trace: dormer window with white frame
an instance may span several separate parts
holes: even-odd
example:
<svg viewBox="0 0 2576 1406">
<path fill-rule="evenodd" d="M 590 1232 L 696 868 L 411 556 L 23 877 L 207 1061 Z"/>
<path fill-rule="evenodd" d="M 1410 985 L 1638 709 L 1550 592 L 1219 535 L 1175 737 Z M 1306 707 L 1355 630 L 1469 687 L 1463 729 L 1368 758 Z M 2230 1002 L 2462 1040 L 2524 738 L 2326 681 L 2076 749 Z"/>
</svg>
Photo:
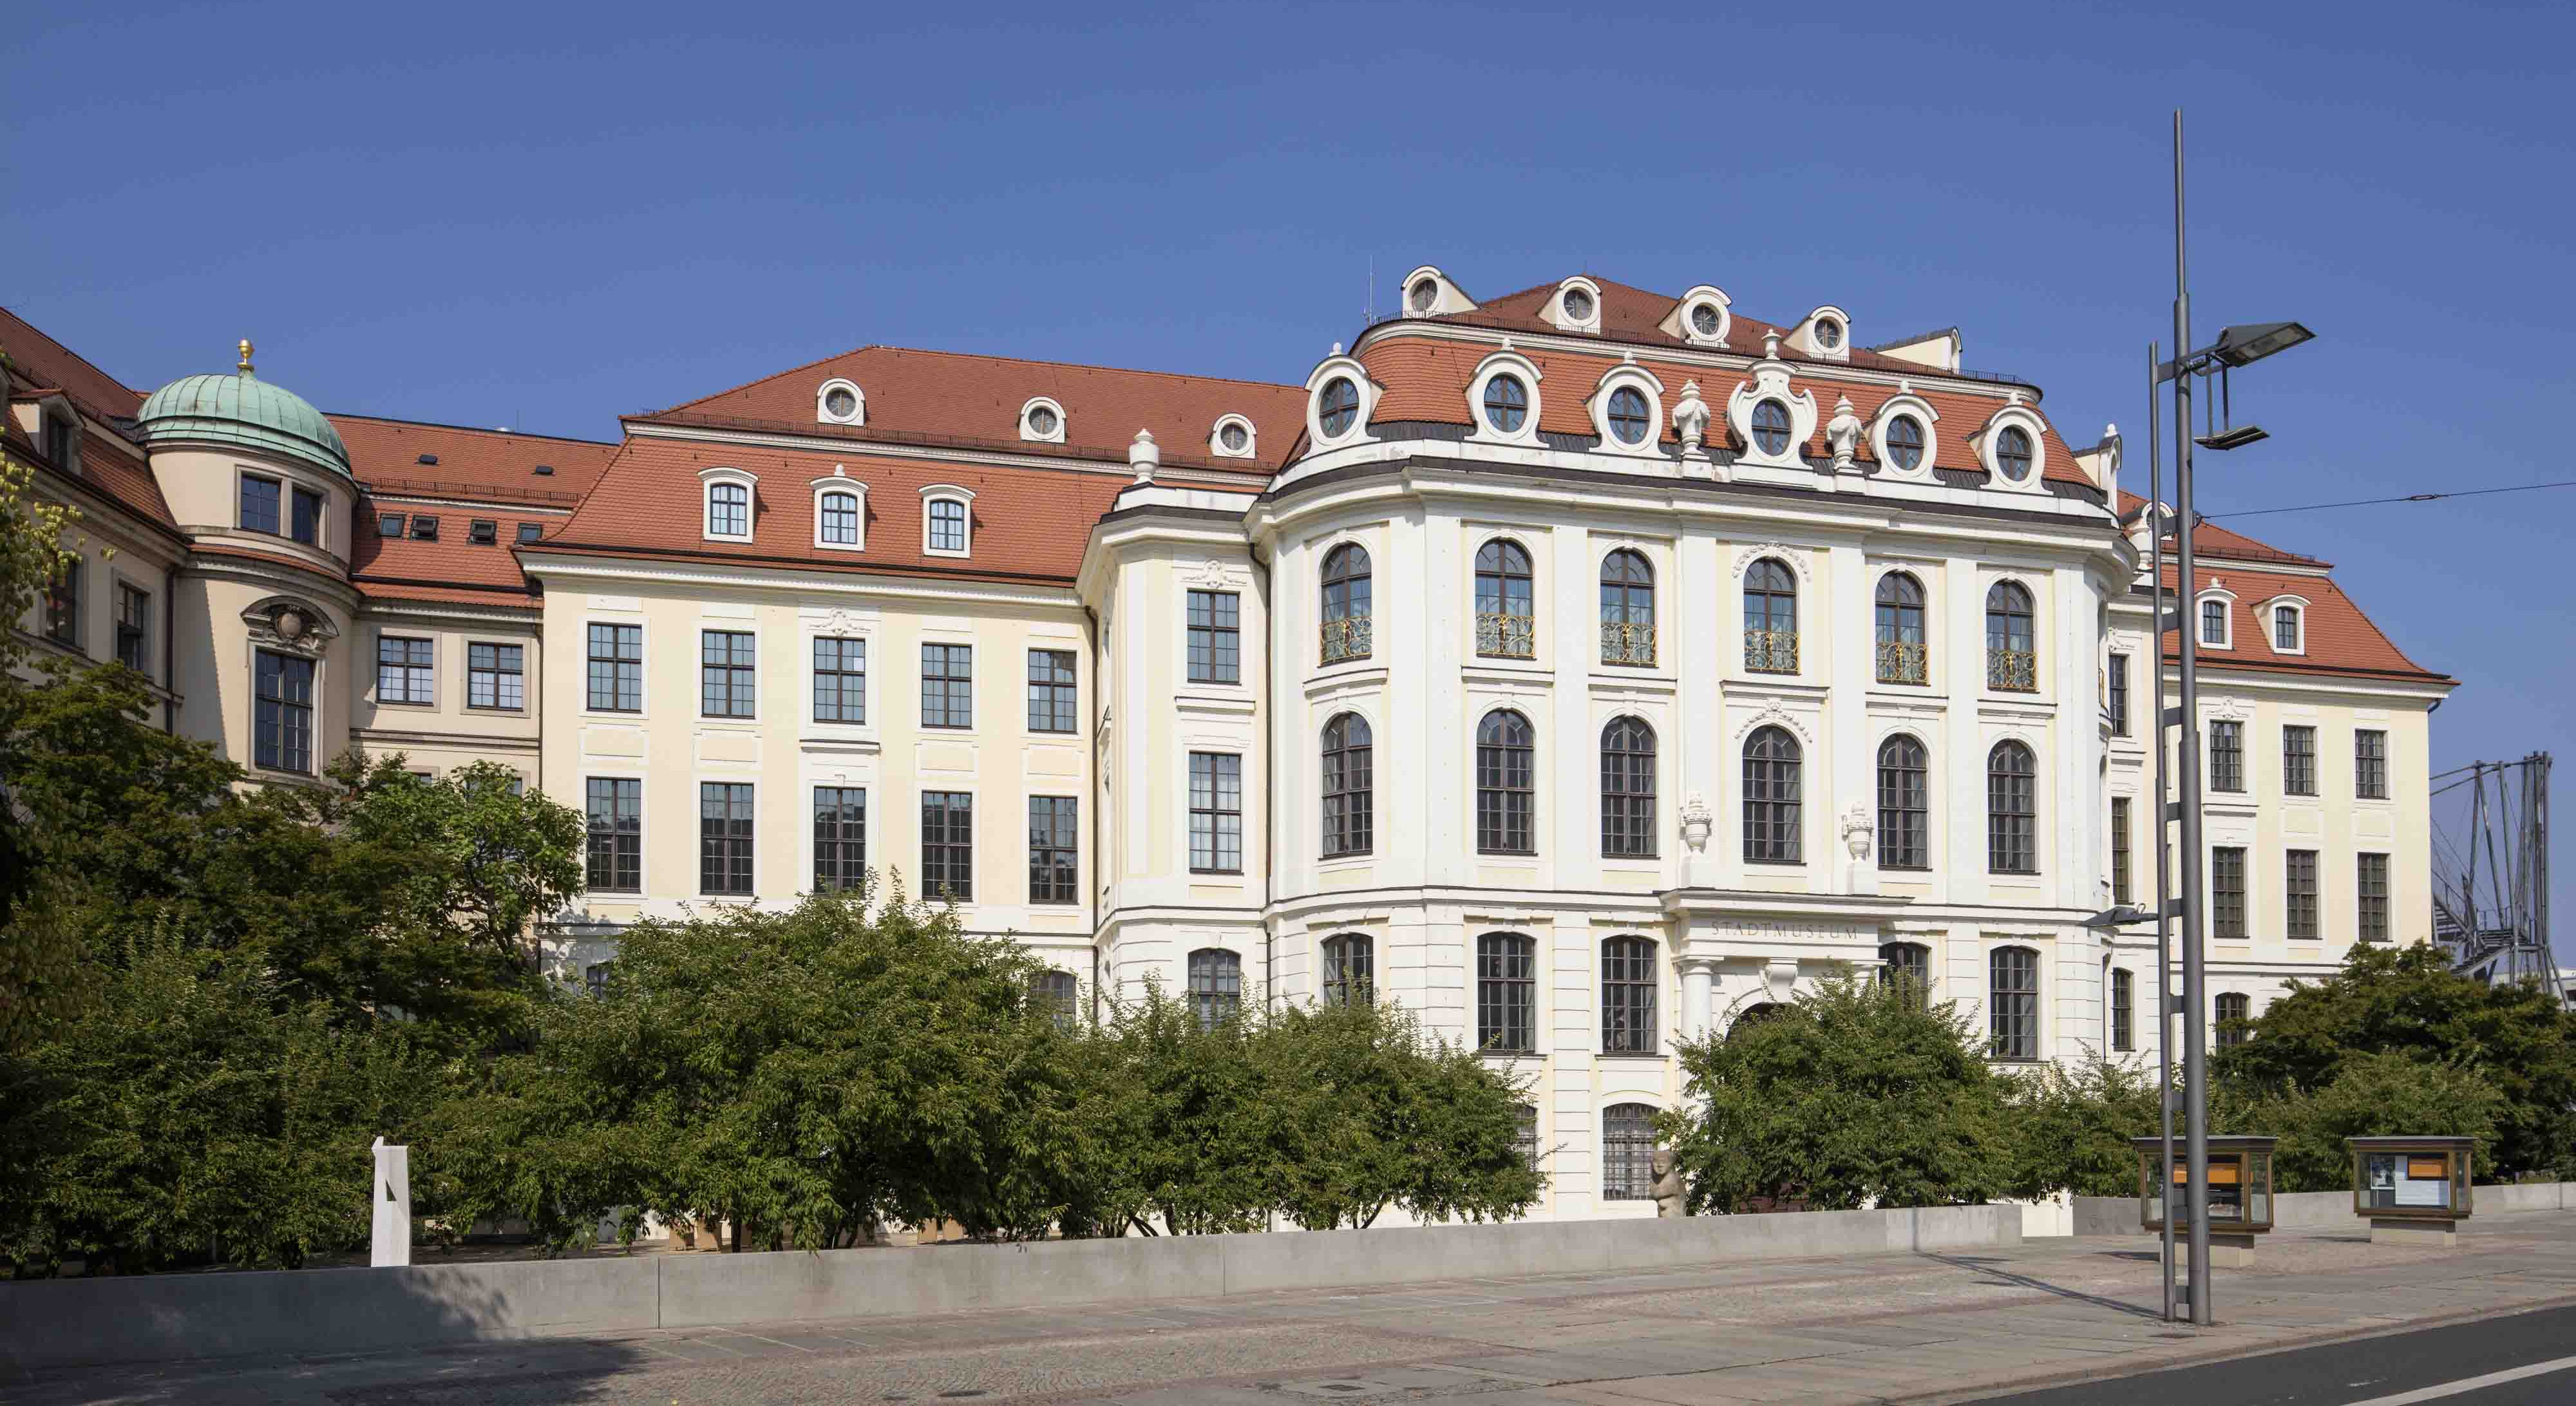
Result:
<svg viewBox="0 0 2576 1406">
<path fill-rule="evenodd" d="M 1697 346 L 1725 348 L 1731 324 L 1731 302 L 1724 291 L 1712 285 L 1699 285 L 1685 293 L 1662 325 L 1663 331 Z"/>
<path fill-rule="evenodd" d="M 2305 623 L 2309 602 L 2297 596 L 2280 596 L 2266 602 L 2257 612 L 2266 622 L 2268 640 L 2274 653 L 2285 655 L 2305 655 Z"/>
<path fill-rule="evenodd" d="M 1792 345 L 1804 355 L 1813 359 L 1841 362 L 1848 360 L 1851 322 L 1847 313 L 1837 307 L 1827 305 L 1813 310 L 1799 325 L 1790 339 Z"/>
<path fill-rule="evenodd" d="M 715 467 L 700 471 L 703 505 L 702 536 L 709 541 L 748 542 L 753 541 L 756 500 L 756 477 L 747 471 L 730 467 Z"/>
<path fill-rule="evenodd" d="M 62 397 L 51 397 L 39 407 L 40 428 L 39 448 L 47 460 L 65 473 L 76 474 L 81 473 L 80 452 L 81 426 L 79 416 Z"/>
<path fill-rule="evenodd" d="M 1067 418 L 1062 406 L 1050 397 L 1032 397 L 1019 412 L 1019 436 L 1024 441 L 1060 444 L 1065 443 Z"/>
<path fill-rule="evenodd" d="M 1936 429 L 1940 416 L 1933 406 L 1901 380 L 1898 393 L 1881 404 L 1869 427 L 1870 446 L 1884 476 L 1913 481 L 1931 481 L 1937 456 Z"/>
<path fill-rule="evenodd" d="M 964 558 L 971 555 L 972 513 L 971 509 L 972 491 L 954 485 L 933 485 L 920 490 L 923 501 L 923 551 L 926 555 Z"/>
<path fill-rule="evenodd" d="M 1478 365 L 1468 385 L 1467 408 L 1472 426 L 1471 441 L 1538 447 L 1541 406 L 1539 368 L 1515 351 L 1496 351 Z"/>
<path fill-rule="evenodd" d="M 2194 616 L 2195 639 L 2200 647 L 2206 649 L 2233 650 L 2233 606 L 2236 599 L 2234 593 L 2224 590 L 2213 577 L 2212 586 L 2195 597 Z"/>
<path fill-rule="evenodd" d="M 2038 415 L 2022 402 L 2017 391 L 2010 402 L 1990 416 L 1973 438 L 1980 460 L 1989 477 L 1989 487 L 2018 491 L 2040 492 L 2046 469 L 2045 425 Z"/>
<path fill-rule="evenodd" d="M 844 378 L 835 377 L 823 383 L 817 391 L 817 418 L 819 423 L 859 426 L 865 425 L 865 394 L 856 383 Z"/>
<path fill-rule="evenodd" d="M 1410 318 L 1430 317 L 1477 310 L 1477 305 L 1437 267 L 1425 265 L 1407 274 L 1401 283 L 1403 315 Z"/>
<path fill-rule="evenodd" d="M 1634 363 L 1623 363 L 1604 374 L 1587 405 L 1603 452 L 1641 457 L 1660 457 L 1664 386 L 1650 371 Z"/>
<path fill-rule="evenodd" d="M 1540 315 L 1560 332 L 1596 334 L 1601 330 L 1601 291 L 1598 284 L 1588 278 L 1579 276 L 1565 279 Z"/>
<path fill-rule="evenodd" d="M 814 544 L 819 549 L 855 552 L 864 550 L 866 521 L 866 484 L 847 476 L 836 465 L 834 473 L 813 481 L 815 531 Z"/>
<path fill-rule="evenodd" d="M 1789 366 L 1774 359 L 1755 364 L 1752 379 L 1736 385 L 1727 405 L 1727 421 L 1740 447 L 1737 464 L 1802 470 L 1807 467 L 1801 453 L 1814 434 L 1819 415 L 1812 392 L 1791 389 Z"/>
<path fill-rule="evenodd" d="M 1257 429 L 1247 417 L 1236 413 L 1229 413 L 1219 417 L 1209 435 L 1209 451 L 1213 456 L 1227 458 L 1252 458 L 1257 453 Z"/>
<path fill-rule="evenodd" d="M 1306 383 L 1309 394 L 1307 410 L 1309 440 L 1314 449 L 1322 450 L 1372 442 L 1368 428 L 1382 388 L 1371 378 L 1366 367 L 1352 357 L 1336 353 L 1319 364 Z"/>
</svg>

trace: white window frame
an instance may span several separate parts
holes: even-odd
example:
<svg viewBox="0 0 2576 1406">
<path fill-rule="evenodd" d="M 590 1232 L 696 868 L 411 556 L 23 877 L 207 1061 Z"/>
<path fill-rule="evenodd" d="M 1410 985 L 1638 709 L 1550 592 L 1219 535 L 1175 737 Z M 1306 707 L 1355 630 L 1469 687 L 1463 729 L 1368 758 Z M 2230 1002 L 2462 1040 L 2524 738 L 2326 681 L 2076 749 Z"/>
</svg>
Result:
<svg viewBox="0 0 2576 1406">
<path fill-rule="evenodd" d="M 2282 595 L 2265 601 L 2257 610 L 2264 632 L 2264 645 L 2275 655 L 2298 657 L 2307 654 L 2308 618 L 2312 612 L 2309 600 L 2296 595 Z M 2297 648 L 2283 649 L 2278 642 L 2279 612 L 2285 608 L 2297 612 Z"/>
<path fill-rule="evenodd" d="M 1731 301 L 1725 292 L 1713 285 L 1699 285 L 1686 292 L 1678 302 L 1672 333 L 1694 346 L 1725 348 L 1731 326 Z M 1712 306 L 1717 316 L 1717 328 L 1713 334 L 1699 332 L 1692 320 L 1694 309 L 1702 305 Z"/>
<path fill-rule="evenodd" d="M 2233 593 L 2214 584 L 2194 596 L 2190 626 L 2196 646 L 2201 649 L 2233 650 L 2234 604 L 2237 598 Z M 2204 638 L 2200 631 L 2204 603 L 2213 600 L 2223 602 L 2227 608 L 2222 612 L 2222 639 L 2214 642 Z"/>
<path fill-rule="evenodd" d="M 1020 409 L 1017 417 L 1018 436 L 1022 441 L 1059 444 L 1065 443 L 1069 420 L 1062 405 L 1051 397 L 1038 396 L 1030 398 Z M 1055 422 L 1051 431 L 1041 432 L 1032 423 L 1033 414 L 1042 409 L 1052 413 Z"/>
<path fill-rule="evenodd" d="M 1813 439 L 1819 419 L 1815 396 L 1807 390 L 1791 391 L 1791 372 L 1786 363 L 1768 358 L 1752 367 L 1752 377 L 1736 386 L 1728 400 L 1726 412 L 1728 426 L 1740 448 L 1736 462 L 1740 465 L 1772 467 L 1803 471 L 1809 468 L 1801 453 Z M 1756 406 L 1764 400 L 1778 400 L 1786 407 L 1791 421 L 1790 441 L 1780 454 L 1764 451 L 1752 433 L 1751 416 Z"/>
<path fill-rule="evenodd" d="M 1869 441 L 1881 476 L 1907 481 L 1927 482 L 1934 480 L 1938 454 L 1938 411 L 1924 398 L 1913 392 L 1909 382 L 1900 381 L 1898 392 L 1881 404 L 1869 427 Z M 1922 426 L 1924 435 L 1924 457 L 1921 466 L 1910 470 L 1894 466 L 1887 436 L 1898 416 L 1913 418 Z"/>
<path fill-rule="evenodd" d="M 1603 374 L 1586 406 L 1592 420 L 1601 452 L 1640 458 L 1661 458 L 1665 427 L 1665 386 L 1650 370 L 1632 362 L 1624 362 Z M 1613 432 L 1608 416 L 1611 397 L 1622 387 L 1639 391 L 1648 402 L 1648 433 L 1636 444 L 1623 443 Z"/>
<path fill-rule="evenodd" d="M 1474 370 L 1467 387 L 1466 402 L 1471 428 L 1468 442 L 1534 447 L 1542 445 L 1539 434 L 1543 403 L 1540 372 L 1534 362 L 1517 352 L 1505 350 L 1489 354 Z M 1498 375 L 1510 374 L 1522 380 L 1530 402 L 1520 429 L 1507 432 L 1494 428 L 1484 410 L 1484 397 L 1488 383 Z"/>
<path fill-rule="evenodd" d="M 925 556 L 966 559 L 972 555 L 974 530 L 972 501 L 976 495 L 972 490 L 952 484 L 933 484 L 918 490 L 922 501 L 921 524 L 921 550 Z M 961 548 L 933 547 L 931 533 L 933 504 L 944 500 L 956 502 L 962 509 L 966 544 Z"/>
<path fill-rule="evenodd" d="M 1309 442 L 1317 451 L 1374 442 L 1369 430 L 1382 390 L 1364 365 L 1351 356 L 1336 354 L 1319 363 L 1306 382 L 1307 396 L 1306 414 Z M 1320 401 L 1325 387 L 1337 378 L 1348 378 L 1354 383 L 1359 399 L 1357 413 L 1350 429 L 1338 435 L 1326 434 L 1322 423 Z"/>
<path fill-rule="evenodd" d="M 853 381 L 843 377 L 834 377 L 822 383 L 816 391 L 816 415 L 818 423 L 863 426 L 866 422 L 866 403 L 864 391 Z M 829 395 L 836 390 L 848 390 L 857 401 L 853 412 L 846 416 L 834 415 L 827 406 Z"/>
<path fill-rule="evenodd" d="M 1578 275 L 1562 281 L 1541 314 L 1543 319 L 1560 332 L 1582 334 L 1598 334 L 1601 330 L 1603 311 L 1602 289 L 1594 280 Z M 1567 294 L 1577 291 L 1587 294 L 1592 302 L 1589 316 L 1575 317 L 1566 306 Z"/>
<path fill-rule="evenodd" d="M 2040 493 L 2049 467 L 2044 422 L 2036 413 L 2019 401 L 2017 391 L 2015 401 L 1996 411 L 1972 437 L 1980 462 L 1988 477 L 1988 488 L 2002 491 Z M 2003 428 L 2021 428 L 2031 442 L 2031 468 L 2026 478 L 2018 481 L 2007 478 L 2002 472 L 1996 452 Z"/>
<path fill-rule="evenodd" d="M 1799 324 L 1791 339 L 1793 345 L 1804 355 L 1812 359 L 1835 362 L 1848 362 L 1853 335 L 1852 320 L 1845 311 L 1835 305 L 1824 305 L 1813 310 Z M 1827 318 L 1838 324 L 1840 331 L 1838 345 L 1830 348 L 1824 346 L 1817 338 L 1817 325 Z"/>
<path fill-rule="evenodd" d="M 748 543 L 754 540 L 758 507 L 757 478 L 750 472 L 730 466 L 715 466 L 700 471 L 698 475 L 701 483 L 701 540 L 724 542 Z M 713 493 L 719 485 L 742 487 L 745 492 L 745 530 L 739 534 L 716 532 L 715 527 Z"/>
<path fill-rule="evenodd" d="M 1249 418 L 1238 413 L 1227 413 L 1219 417 L 1212 426 L 1207 441 L 1209 451 L 1212 456 L 1224 458 L 1254 458 L 1257 453 L 1257 428 Z M 1242 428 L 1245 434 L 1245 445 L 1240 449 L 1227 448 L 1223 442 L 1223 434 L 1230 425 Z"/>
<path fill-rule="evenodd" d="M 690 681 L 692 707 L 690 715 L 699 727 L 748 727 L 763 722 L 770 699 L 765 665 L 766 641 L 757 621 L 751 618 L 701 616 L 695 623 L 694 632 L 698 637 L 699 649 L 692 652 L 692 667 L 699 671 Z M 747 715 L 706 713 L 704 696 L 705 636 L 711 633 L 748 634 L 753 638 L 752 655 L 753 711 Z"/>
<path fill-rule="evenodd" d="M 851 552 L 865 551 L 867 528 L 867 484 L 846 475 L 840 465 L 835 465 L 833 474 L 811 480 L 813 528 L 813 545 L 820 550 Z M 826 495 L 844 492 L 856 498 L 856 541 L 845 543 L 827 541 L 823 535 L 823 505 Z"/>
<path fill-rule="evenodd" d="M 526 637 L 510 637 L 468 633 L 460 638 L 460 709 L 471 715 L 513 717 L 529 717 L 536 691 L 531 665 L 540 642 Z M 472 701 L 472 648 L 477 645 L 517 647 L 521 649 L 520 671 L 522 698 L 518 708 L 475 705 Z M 587 689 L 587 630 L 584 634 L 584 688 Z"/>
</svg>

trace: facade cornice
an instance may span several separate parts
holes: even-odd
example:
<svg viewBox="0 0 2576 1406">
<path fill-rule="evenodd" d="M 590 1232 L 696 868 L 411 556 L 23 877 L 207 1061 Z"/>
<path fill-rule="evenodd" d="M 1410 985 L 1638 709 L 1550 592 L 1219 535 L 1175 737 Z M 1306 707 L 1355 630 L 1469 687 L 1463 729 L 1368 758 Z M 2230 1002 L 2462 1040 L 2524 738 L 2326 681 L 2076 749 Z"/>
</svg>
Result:
<svg viewBox="0 0 2576 1406">
<path fill-rule="evenodd" d="M 377 742 L 405 746 L 433 746 L 533 754 L 540 751 L 541 743 L 537 737 L 481 733 L 446 733 L 393 729 L 352 727 L 351 740 L 361 742 Z"/>
<path fill-rule="evenodd" d="M 363 596 L 359 614 L 363 617 L 400 617 L 433 620 L 496 623 L 527 627 L 537 625 L 542 619 L 542 605 L 532 601 L 524 606 L 495 603 L 489 606 L 478 606 L 459 603 L 408 600 L 394 597 Z"/>
<path fill-rule="evenodd" d="M 216 554 L 193 553 L 179 569 L 186 575 L 251 583 L 276 591 L 289 583 L 280 578 L 292 578 L 293 583 L 315 591 L 353 615 L 362 606 L 362 597 L 349 582 L 284 558 L 278 558 L 273 562 L 248 560 L 245 554 Z"/>
<path fill-rule="evenodd" d="M 1412 337 L 1484 346 L 1508 341 L 1513 349 L 1553 351 L 1615 359 L 1621 351 L 1636 349 L 1638 362 L 1650 360 L 1736 373 L 1746 372 L 1766 359 L 1760 355 L 1696 346 L 1632 340 L 1594 334 L 1542 333 L 1427 320 L 1395 319 L 1366 328 L 1349 352 L 1353 356 L 1375 342 Z M 2017 392 L 2024 403 L 2035 405 L 2044 399 L 2040 386 L 2028 383 L 2001 384 L 1926 368 L 1901 372 L 1854 367 L 1842 362 L 1791 361 L 1793 378 L 1894 388 L 1901 383 L 1950 393 L 1978 395 L 2010 405 Z"/>
</svg>

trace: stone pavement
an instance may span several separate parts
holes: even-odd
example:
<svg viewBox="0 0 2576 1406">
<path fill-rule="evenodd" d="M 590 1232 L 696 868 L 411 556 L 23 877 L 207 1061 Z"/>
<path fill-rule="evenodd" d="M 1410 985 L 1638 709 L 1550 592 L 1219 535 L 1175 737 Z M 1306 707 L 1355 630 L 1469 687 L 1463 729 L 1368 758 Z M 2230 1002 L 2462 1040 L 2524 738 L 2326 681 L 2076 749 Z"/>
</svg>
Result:
<svg viewBox="0 0 2576 1406">
<path fill-rule="evenodd" d="M 328 1402 L 346 1406 L 467 1406 L 471 1403 L 863 1403 L 956 1400 L 1187 1406 L 1458 1400 L 1459 1405 L 1962 1401 L 2012 1388 L 2085 1380 L 2524 1307 L 2576 1302 L 2576 1214 L 2536 1213 L 2470 1221 L 2455 1252 L 2370 1246 L 2365 1228 L 2267 1236 L 2256 1268 L 2217 1272 L 2217 1328 L 2175 1328 L 2156 1318 L 2154 1240 L 2144 1236 L 2035 1241 L 2018 1249 L 1705 1266 L 1666 1271 L 1450 1281 L 1363 1292 L 1300 1292 L 1058 1311 L 1010 1311 L 478 1344 L 403 1353 L 216 1361 L 55 1373 L 0 1386 L 0 1401 L 36 1406 L 70 1402 Z"/>
</svg>

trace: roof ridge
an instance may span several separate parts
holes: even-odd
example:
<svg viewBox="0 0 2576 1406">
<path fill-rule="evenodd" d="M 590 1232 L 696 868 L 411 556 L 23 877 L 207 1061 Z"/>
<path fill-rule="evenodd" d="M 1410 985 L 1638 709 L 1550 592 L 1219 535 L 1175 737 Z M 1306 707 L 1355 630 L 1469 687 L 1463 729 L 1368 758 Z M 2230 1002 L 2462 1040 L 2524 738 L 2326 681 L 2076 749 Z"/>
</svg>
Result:
<svg viewBox="0 0 2576 1406">
<path fill-rule="evenodd" d="M 147 394 L 137 390 L 24 317 L 5 305 L 0 305 L 0 312 L 36 336 L 51 344 L 54 349 L 92 371 L 139 401 Z"/>
<path fill-rule="evenodd" d="M 907 355 L 1004 363 L 1017 365 L 1154 377 L 1168 380 L 1206 382 L 1281 390 L 1301 390 L 1300 382 L 1254 380 L 1197 373 L 1014 356 L 997 353 L 971 352 L 880 343 L 870 343 L 818 358 L 667 407 L 620 418 L 649 419 L 677 412 L 756 386 L 849 357 L 876 351 Z"/>
<path fill-rule="evenodd" d="M 486 435 L 532 438 L 613 448 L 623 441 L 611 440 L 594 440 L 582 437 L 509 429 L 499 429 L 353 412 L 327 412 L 322 412 L 328 420 L 349 419 L 385 424 L 405 425 Z"/>
</svg>

